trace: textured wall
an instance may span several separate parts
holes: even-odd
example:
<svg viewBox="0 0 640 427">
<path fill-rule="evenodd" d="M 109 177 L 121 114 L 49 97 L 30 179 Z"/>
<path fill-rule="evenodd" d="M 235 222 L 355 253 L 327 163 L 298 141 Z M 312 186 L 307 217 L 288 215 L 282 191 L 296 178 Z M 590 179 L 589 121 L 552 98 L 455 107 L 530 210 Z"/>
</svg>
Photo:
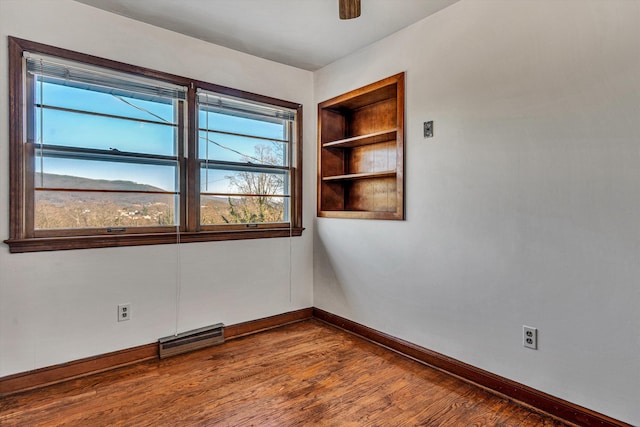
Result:
<svg viewBox="0 0 640 427">
<path fill-rule="evenodd" d="M 640 1 L 535 0 L 463 0 L 424 20 L 314 73 L 316 103 L 401 71 L 406 71 L 406 218 L 405 222 L 327 219 L 316 219 L 314 297 L 316 306 L 578 404 L 640 425 L 640 254 Z M 522 324 L 539 327 L 539 351 L 521 347 Z M 423 139 L 422 124 L 429 119 L 435 121 L 435 138 Z"/>
<path fill-rule="evenodd" d="M 152 342 L 177 331 L 183 331 L 219 322 L 232 324 L 312 306 L 312 244 L 313 190 L 305 195 L 305 234 L 298 238 L 223 242 L 100 249 L 24 254 L 9 254 L 7 245 L 0 244 L 0 376 L 33 369 Z M 313 116 L 312 93 L 312 73 L 257 58 L 114 15 L 70 0 L 42 1 L 0 0 L 0 72 L 0 204 L 4 211 L 0 216 L 0 240 L 8 239 L 8 162 L 7 35 L 18 37 L 244 90 L 302 103 L 306 114 Z M 116 323 L 116 305 L 131 302 L 132 318 L 129 322 Z M 313 120 L 305 122 L 305 150 L 313 152 L 315 146 Z M 311 162 L 306 167 L 306 181 L 313 181 L 315 165 Z M 176 305 L 176 285 L 181 283 L 180 302 Z"/>
</svg>

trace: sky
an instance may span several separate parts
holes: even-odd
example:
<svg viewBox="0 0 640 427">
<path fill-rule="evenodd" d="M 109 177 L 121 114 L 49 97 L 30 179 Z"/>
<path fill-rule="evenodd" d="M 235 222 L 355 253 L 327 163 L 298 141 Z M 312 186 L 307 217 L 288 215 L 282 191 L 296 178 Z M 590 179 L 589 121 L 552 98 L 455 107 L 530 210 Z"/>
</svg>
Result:
<svg viewBox="0 0 640 427">
<path fill-rule="evenodd" d="M 174 104 L 156 102 L 104 93 L 51 83 L 36 83 L 36 103 L 43 101 L 44 105 L 144 120 L 150 122 L 142 122 L 45 108 L 37 109 L 35 116 L 36 142 L 51 145 L 140 153 L 153 155 L 176 156 L 176 124 Z M 167 191 L 175 191 L 177 185 L 175 165 L 146 165 L 108 161 L 93 161 L 44 157 L 36 157 L 36 172 L 78 176 L 91 179 L 126 180 L 154 186 Z M 247 157 L 255 157 L 255 149 L 258 144 L 271 144 L 265 140 L 200 131 L 198 146 L 200 157 L 235 162 L 245 162 Z M 277 139 L 283 139 L 283 125 L 264 121 L 200 111 L 199 116 L 199 127 Z M 209 185 L 203 184 L 209 190 L 234 192 L 227 177 L 233 172 L 225 171 L 210 171 L 201 175 L 209 180 Z"/>
</svg>

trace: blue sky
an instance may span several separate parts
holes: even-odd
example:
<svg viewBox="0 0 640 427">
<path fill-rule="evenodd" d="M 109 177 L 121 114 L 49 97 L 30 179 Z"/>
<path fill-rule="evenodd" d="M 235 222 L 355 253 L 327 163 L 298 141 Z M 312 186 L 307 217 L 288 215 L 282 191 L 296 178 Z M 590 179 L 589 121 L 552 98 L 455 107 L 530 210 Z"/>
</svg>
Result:
<svg viewBox="0 0 640 427">
<path fill-rule="evenodd" d="M 46 109 L 42 111 L 44 144 L 108 150 L 113 149 L 157 155 L 172 156 L 176 154 L 175 129 L 174 108 L 172 104 L 140 100 L 50 83 L 44 83 L 36 86 L 36 102 L 40 104 L 40 88 L 45 105 L 88 111 L 152 121 L 160 123 L 145 123 L 98 116 Z M 42 165 L 45 173 L 71 175 L 94 179 L 125 180 L 151 185 L 169 191 L 174 191 L 177 184 L 175 168 L 170 166 L 158 166 L 102 161 L 88 161 L 52 158 L 44 158 Z M 220 130 L 278 139 L 283 139 L 283 125 L 201 111 L 199 115 L 199 127 Z M 243 155 L 254 156 L 256 144 L 266 144 L 262 140 L 212 133 L 207 136 L 218 144 L 208 143 L 200 131 L 199 145 L 200 157 L 204 158 L 208 148 L 208 159 L 242 162 Z M 209 173 L 209 183 L 218 190 L 229 189 L 224 176 L 229 175 L 228 171 Z M 36 113 L 36 132 L 39 140 L 41 115 L 39 109 Z M 36 157 L 36 172 L 41 170 L 41 159 Z M 233 145 L 233 150 L 226 149 Z"/>
</svg>

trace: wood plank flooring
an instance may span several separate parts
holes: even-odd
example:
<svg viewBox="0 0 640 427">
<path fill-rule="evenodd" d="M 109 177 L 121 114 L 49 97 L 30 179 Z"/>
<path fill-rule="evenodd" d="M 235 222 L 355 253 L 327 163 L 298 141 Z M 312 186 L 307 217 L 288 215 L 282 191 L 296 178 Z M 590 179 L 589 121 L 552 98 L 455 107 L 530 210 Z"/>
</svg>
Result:
<svg viewBox="0 0 640 427">
<path fill-rule="evenodd" d="M 425 366 L 316 320 L 309 320 L 227 342 L 222 345 L 159 361 L 152 361 L 4 398 L 0 403 L 0 426 L 329 426 L 566 426 L 564 424 L 455 378 Z"/>
</svg>

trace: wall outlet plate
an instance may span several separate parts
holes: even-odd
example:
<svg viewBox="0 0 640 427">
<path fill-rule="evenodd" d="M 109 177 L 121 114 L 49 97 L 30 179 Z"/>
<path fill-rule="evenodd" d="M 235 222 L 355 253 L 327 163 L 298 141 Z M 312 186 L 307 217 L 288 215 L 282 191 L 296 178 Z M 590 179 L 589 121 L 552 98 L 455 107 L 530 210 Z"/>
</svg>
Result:
<svg viewBox="0 0 640 427">
<path fill-rule="evenodd" d="M 537 350 L 538 344 L 538 340 L 537 338 L 538 332 L 537 328 L 527 326 L 523 325 L 523 346 L 532 349 Z"/>
<path fill-rule="evenodd" d="M 128 303 L 126 304 L 119 304 L 118 307 L 118 322 L 126 321 L 130 319 L 131 315 L 131 311 L 130 304 Z"/>
</svg>

